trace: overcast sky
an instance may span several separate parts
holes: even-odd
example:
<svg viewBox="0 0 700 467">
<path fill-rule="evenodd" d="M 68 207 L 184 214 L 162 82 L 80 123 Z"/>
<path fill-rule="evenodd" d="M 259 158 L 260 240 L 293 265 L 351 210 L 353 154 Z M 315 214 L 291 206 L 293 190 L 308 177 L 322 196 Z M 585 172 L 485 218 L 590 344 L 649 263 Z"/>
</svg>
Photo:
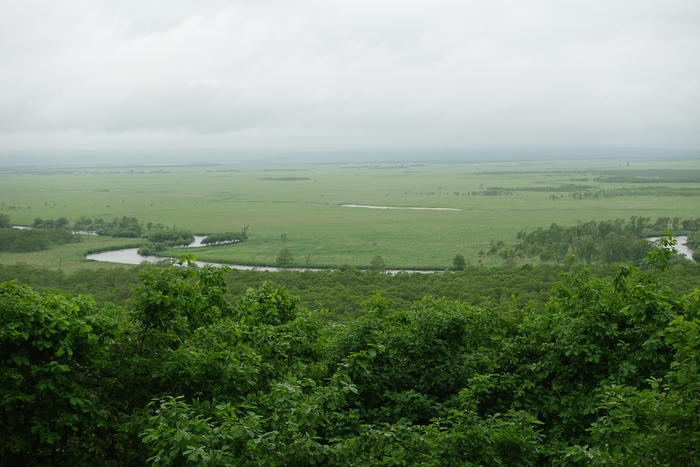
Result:
<svg viewBox="0 0 700 467">
<path fill-rule="evenodd" d="M 433 148 L 545 146 L 622 146 L 700 149 L 700 0 L 428 0 L 342 0 L 118 1 L 0 0 L 0 153 L 18 150 L 182 150 L 187 148 L 293 150 L 429 149 Z"/>
</svg>

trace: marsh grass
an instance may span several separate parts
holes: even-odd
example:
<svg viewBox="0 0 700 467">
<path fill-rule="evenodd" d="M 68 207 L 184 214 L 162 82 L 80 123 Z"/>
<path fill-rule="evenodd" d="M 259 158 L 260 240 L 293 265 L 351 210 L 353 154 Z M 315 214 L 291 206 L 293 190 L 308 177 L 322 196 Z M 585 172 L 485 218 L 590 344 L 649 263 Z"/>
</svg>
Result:
<svg viewBox="0 0 700 467">
<path fill-rule="evenodd" d="M 682 182 L 682 172 L 692 181 L 700 170 L 700 160 L 646 162 L 606 161 L 507 163 L 349 166 L 345 165 L 261 166 L 221 167 L 217 173 L 210 167 L 170 168 L 166 171 L 136 170 L 71 171 L 51 175 L 31 173 L 0 173 L 0 213 L 11 215 L 12 223 L 30 225 L 34 218 L 66 217 L 72 222 L 82 215 L 109 219 L 119 216 L 133 216 L 145 223 L 152 222 L 203 233 L 237 231 L 248 223 L 250 239 L 244 243 L 195 249 L 192 253 L 203 261 L 272 265 L 283 247 L 290 249 L 297 266 L 330 267 L 342 265 L 368 267 L 373 257 L 381 254 L 390 268 L 442 269 L 451 267 L 452 257 L 461 253 L 469 265 L 500 265 L 500 258 L 482 258 L 478 252 L 488 249 L 491 241 L 515 242 L 517 232 L 552 225 L 573 225 L 581 221 L 647 216 L 697 217 L 700 204 L 700 182 Z M 28 254 L 1 254 L 0 263 L 11 264 L 19 262 L 50 267 L 102 266 L 82 260 L 86 251 L 132 244 L 134 240 L 99 238 Z M 628 173 L 632 177 L 659 175 L 658 180 L 674 177 L 673 189 L 641 190 L 639 181 L 613 182 L 610 177 Z M 381 210 L 342 208 L 347 203 L 372 205 L 450 207 L 461 211 Z M 259 179 L 272 176 L 269 172 L 305 168 L 303 182 L 271 182 Z M 582 192 L 617 190 L 625 196 L 571 198 L 573 185 Z M 519 187 L 509 195 L 477 196 L 471 194 L 493 187 Z M 183 251 L 167 251 L 165 255 L 179 256 Z M 279 236 L 284 232 L 288 235 L 284 246 Z"/>
</svg>

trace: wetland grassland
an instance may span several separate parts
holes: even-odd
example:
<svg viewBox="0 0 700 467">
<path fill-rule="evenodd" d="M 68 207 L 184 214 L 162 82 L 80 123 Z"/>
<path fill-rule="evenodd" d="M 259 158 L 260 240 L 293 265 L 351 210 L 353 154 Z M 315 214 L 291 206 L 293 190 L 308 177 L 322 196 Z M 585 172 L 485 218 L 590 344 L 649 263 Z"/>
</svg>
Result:
<svg viewBox="0 0 700 467">
<path fill-rule="evenodd" d="M 375 256 L 382 256 L 388 268 L 449 269 L 456 254 L 464 255 L 468 265 L 501 265 L 500 258 L 480 255 L 494 242 L 514 243 L 518 233 L 556 224 L 570 226 L 580 222 L 641 216 L 653 219 L 661 216 L 687 218 L 700 216 L 700 161 L 695 159 L 673 160 L 643 161 L 629 160 L 439 164 L 399 163 L 357 165 L 327 164 L 105 168 L 46 170 L 7 168 L 0 171 L 0 214 L 9 215 L 13 224 L 31 225 L 35 218 L 68 218 L 71 224 L 80 216 L 111 218 L 125 216 L 135 217 L 142 222 L 160 223 L 207 234 L 240 230 L 245 225 L 250 226 L 248 242 L 191 250 L 198 260 L 272 266 L 283 248 L 290 250 L 295 266 L 330 267 L 343 266 L 368 267 Z M 32 253 L 0 253 L 0 264 L 26 263 L 35 266 L 66 269 L 115 267 L 83 259 L 88 251 L 134 244 L 134 239 L 82 236 L 82 241 Z M 343 204 L 361 206 L 451 208 L 446 210 L 348 208 Z M 183 255 L 183 249 L 169 249 L 161 254 L 169 256 Z"/>
</svg>

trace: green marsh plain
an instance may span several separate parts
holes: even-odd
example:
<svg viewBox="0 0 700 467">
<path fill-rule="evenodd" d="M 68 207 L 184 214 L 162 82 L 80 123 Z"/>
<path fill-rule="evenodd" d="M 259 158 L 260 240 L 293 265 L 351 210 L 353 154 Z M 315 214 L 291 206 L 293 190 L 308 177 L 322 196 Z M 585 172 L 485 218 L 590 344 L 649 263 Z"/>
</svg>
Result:
<svg viewBox="0 0 700 467">
<path fill-rule="evenodd" d="M 696 217 L 700 214 L 700 159 L 671 160 L 602 160 L 557 162 L 325 164 L 111 168 L 99 168 L 46 171 L 7 169 L 0 172 L 0 213 L 8 214 L 14 224 L 30 225 L 35 217 L 50 218 L 67 217 L 72 224 L 79 216 L 112 218 L 130 215 L 146 222 L 174 225 L 199 233 L 235 231 L 248 224 L 250 239 L 245 243 L 195 249 L 192 253 L 201 260 L 233 263 L 265 265 L 273 264 L 281 248 L 289 248 L 298 266 L 335 267 L 342 265 L 367 267 L 375 255 L 381 255 L 390 268 L 442 269 L 450 267 L 454 254 L 463 254 L 469 264 L 499 265 L 500 258 L 480 256 L 492 241 L 514 242 L 518 233 L 553 224 L 570 225 L 583 221 L 643 216 Z M 84 237 L 82 242 L 33 253 L 0 253 L 0 264 L 18 263 L 70 270 L 85 267 L 114 267 L 84 260 L 86 251 L 134 244 L 134 238 Z M 454 208 L 458 211 L 391 210 L 342 207 L 343 204 L 407 207 Z M 164 252 L 176 256 L 184 252 L 180 249 Z"/>
</svg>

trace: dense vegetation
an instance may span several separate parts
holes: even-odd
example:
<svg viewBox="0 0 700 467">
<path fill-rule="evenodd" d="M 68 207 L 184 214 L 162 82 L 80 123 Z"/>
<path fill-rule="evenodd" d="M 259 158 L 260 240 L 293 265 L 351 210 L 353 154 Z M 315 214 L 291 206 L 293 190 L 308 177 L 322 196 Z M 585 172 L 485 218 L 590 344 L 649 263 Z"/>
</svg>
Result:
<svg viewBox="0 0 700 467">
<path fill-rule="evenodd" d="M 8 229 L 0 229 L 0 251 L 17 252 L 28 252 L 48 249 L 51 245 L 67 243 L 78 242 L 79 238 L 73 235 L 69 230 L 63 229 L 30 230 Z"/>
<path fill-rule="evenodd" d="M 146 234 L 146 238 L 149 242 L 170 245 L 186 245 L 190 243 L 195 239 L 191 231 L 177 229 L 176 227 L 169 228 L 152 229 Z"/>
<path fill-rule="evenodd" d="M 149 222 L 144 226 L 137 218 L 124 216 L 120 218 L 115 218 L 110 221 L 106 221 L 102 218 L 90 218 L 82 215 L 74 224 L 75 231 L 84 231 L 93 232 L 99 235 L 107 235 L 117 237 L 126 237 L 130 238 L 143 237 L 150 243 L 158 243 L 166 245 L 179 245 L 191 243 L 194 238 L 191 231 L 180 229 L 174 226 L 168 227 L 160 223 L 156 224 Z"/>
<path fill-rule="evenodd" d="M 174 227 L 168 228 L 164 227 L 160 224 L 153 226 L 149 223 L 147 232 L 144 237 L 149 241 L 138 249 L 138 253 L 142 255 L 153 255 L 163 251 L 171 246 L 188 245 L 194 241 L 194 237 L 191 231 L 183 230 Z"/>
<path fill-rule="evenodd" d="M 203 239 L 202 244 L 208 245 L 228 243 L 242 242 L 248 240 L 248 224 L 239 232 L 233 232 L 217 233 L 208 235 L 207 237 Z"/>
<path fill-rule="evenodd" d="M 10 217 L 7 215 L 0 215 L 0 251 L 13 252 L 19 253 L 37 251 L 48 249 L 51 245 L 67 243 L 78 242 L 80 239 L 72 235 L 71 231 L 64 228 L 64 224 L 52 222 L 50 225 L 42 225 L 42 230 L 18 229 L 12 228 Z"/>
<path fill-rule="evenodd" d="M 662 217 L 653 222 L 647 217 L 633 216 L 627 220 L 619 219 L 608 221 L 591 221 L 564 228 L 555 223 L 548 228 L 539 228 L 531 232 L 520 231 L 517 236 L 519 242 L 513 247 L 507 247 L 504 242 L 495 242 L 487 253 L 493 255 L 498 254 L 508 262 L 518 258 L 536 258 L 542 261 L 562 262 L 568 260 L 585 263 L 600 262 L 608 263 L 617 262 L 628 262 L 639 265 L 643 262 L 652 246 L 645 238 L 653 236 L 660 236 L 672 229 L 677 234 L 685 234 L 694 237 L 700 230 L 700 218 L 686 219 Z"/>
<path fill-rule="evenodd" d="M 144 237 L 148 242 L 139 249 L 140 254 L 147 255 L 163 251 L 169 246 L 187 245 L 194 241 L 194 237 L 191 231 L 177 228 L 176 226 L 168 227 L 160 223 L 156 224 L 149 222 L 144 226 L 138 219 L 131 217 L 114 218 L 111 222 L 107 222 L 100 218 L 92 219 L 84 216 L 75 221 L 74 228 L 80 231 L 90 231 L 102 235 L 107 235 L 119 237 Z M 207 236 L 202 243 L 208 245 L 246 241 L 248 237 L 248 227 L 247 225 L 239 232 L 216 233 Z"/>
<path fill-rule="evenodd" d="M 152 251 L 162 251 L 168 246 L 179 245 L 191 243 L 194 239 L 192 232 L 172 227 L 166 227 L 161 224 L 148 223 L 145 229 L 136 218 L 130 217 L 115 218 L 108 223 L 101 218 L 92 219 L 85 217 L 81 217 L 75 222 L 73 227 L 76 232 L 85 232 L 116 237 L 142 237 L 149 242 L 143 248 L 145 255 Z M 81 241 L 69 227 L 69 220 L 64 217 L 53 219 L 34 218 L 31 229 L 8 229 L 11 225 L 9 216 L 3 214 L 0 223 L 0 245 L 0 251 L 19 252 L 28 252 L 48 249 L 51 245 L 75 242 Z"/>
<path fill-rule="evenodd" d="M 14 281 L 0 285 L 0 392 L 0 465 L 52 464 L 159 465 L 184 464 L 213 465 L 365 465 L 369 464 L 480 465 L 587 464 L 689 465 L 697 461 L 700 442 L 700 361 L 700 294 L 695 290 L 680 296 L 661 282 L 670 253 L 657 248 L 650 257 L 656 266 L 644 271 L 625 265 L 607 277 L 595 278 L 582 271 L 567 273 L 546 302 L 473 304 L 447 299 L 426 298 L 400 307 L 379 295 L 366 296 L 359 317 L 343 324 L 323 324 L 322 315 L 305 309 L 283 288 L 266 283 L 233 296 L 228 291 L 225 269 L 184 267 L 142 267 L 136 292 L 128 311 L 87 298 L 41 293 Z M 442 280 L 467 274 L 461 272 L 438 277 Z"/>
<path fill-rule="evenodd" d="M 31 226 L 35 229 L 50 228 L 67 228 L 69 224 L 68 219 L 64 217 L 60 217 L 56 219 L 47 219 L 35 218 Z"/>
<path fill-rule="evenodd" d="M 224 277 L 230 292 L 235 295 L 243 293 L 250 287 L 257 288 L 266 280 L 287 288 L 293 293 L 301 296 L 303 305 L 311 309 L 327 309 L 326 317 L 330 320 L 340 320 L 356 316 L 367 297 L 378 291 L 386 299 L 398 306 L 407 306 L 426 295 L 442 296 L 474 303 L 513 303 L 524 304 L 530 301 L 545 302 L 557 278 L 566 268 L 550 265 L 543 265 L 534 267 L 469 269 L 461 272 L 433 275 L 402 274 L 394 276 L 351 269 L 341 271 L 299 272 L 284 271 L 280 272 L 225 270 Z M 15 279 L 42 290 L 71 294 L 90 294 L 100 302 L 110 302 L 127 307 L 135 297 L 133 290 L 138 283 L 138 275 L 143 266 L 128 268 L 92 270 L 84 269 L 73 273 L 19 265 L 0 265 L 0 282 Z M 670 270 L 663 279 L 684 291 L 700 284 L 700 275 L 696 269 L 689 270 L 678 265 Z M 610 267 L 600 267 L 595 274 L 609 274 Z"/>
<path fill-rule="evenodd" d="M 140 222 L 136 218 L 124 216 L 120 218 L 115 218 L 110 221 L 105 221 L 102 217 L 90 218 L 82 215 L 74 224 L 75 231 L 93 231 L 100 235 L 107 235 L 119 237 L 140 237 L 143 233 L 144 229 Z"/>
<path fill-rule="evenodd" d="M 142 255 L 157 255 L 172 246 L 188 245 L 194 241 L 194 237 L 190 231 L 180 230 L 174 227 L 169 229 L 164 228 L 159 224 L 151 227 L 149 224 L 149 230 L 146 236 L 149 242 L 139 248 L 138 253 Z M 248 239 L 247 225 L 239 232 L 234 232 L 216 233 L 208 235 L 201 241 L 202 245 L 209 246 L 243 242 Z"/>
<path fill-rule="evenodd" d="M 689 237 L 688 246 L 700 252 L 700 225 L 695 198 L 700 193 L 697 163 L 673 163 L 674 171 L 649 166 L 599 170 L 597 164 L 576 169 L 544 164 L 527 173 L 518 163 L 512 173 L 492 165 L 309 167 L 308 183 L 262 182 L 251 168 L 208 170 L 185 168 L 154 174 L 124 173 L 0 176 L 1 208 L 35 231 L 14 230 L 8 216 L 0 213 L 0 235 L 69 235 L 67 217 L 78 220 L 72 228 L 131 238 L 148 255 L 191 240 L 193 231 L 231 232 L 208 237 L 214 243 L 247 239 L 247 231 L 234 232 L 236 223 L 255 222 L 255 237 L 245 243 L 196 251 L 206 261 L 315 266 L 351 265 L 332 271 L 295 273 L 143 266 L 114 268 L 83 262 L 85 248 L 69 245 L 27 255 L 3 254 L 1 272 L 0 305 L 0 465 L 374 465 L 590 465 L 697 465 L 699 438 L 700 265 L 652 247 L 643 237 L 662 235 L 665 229 Z M 450 212 L 345 209 L 343 203 L 456 208 Z M 382 274 L 387 267 L 453 269 L 438 275 Z M 84 244 L 96 249 L 126 247 L 127 240 L 84 236 Z M 629 215 L 630 209 L 657 218 L 613 219 Z M 639 267 L 614 265 L 609 261 L 628 261 Z M 41 182 L 48 190 L 26 189 Z M 576 225 L 577 219 L 604 219 Z M 167 224 L 142 223 L 139 217 Z"/>
<path fill-rule="evenodd" d="M 240 270 L 224 270 L 224 277 L 231 295 L 240 295 L 250 288 L 260 287 L 265 281 L 287 288 L 291 293 L 300 296 L 303 307 L 316 310 L 325 310 L 322 316 L 323 321 L 347 320 L 361 313 L 361 305 L 369 296 L 378 293 L 394 307 L 405 308 L 425 296 L 445 297 L 474 304 L 523 306 L 531 302 L 542 304 L 547 301 L 560 277 L 572 269 L 566 265 L 541 264 L 532 266 L 526 265 L 510 268 L 480 268 L 470 267 L 463 271 L 429 275 L 409 274 L 388 275 L 352 269 L 301 273 L 290 271 L 273 272 Z M 90 294 L 100 303 L 110 302 L 122 306 L 129 307 L 135 298 L 134 289 L 139 283 L 138 276 L 143 266 L 114 269 L 82 269 L 71 273 L 25 265 L 0 265 L 0 281 L 18 280 L 39 290 L 65 294 Z M 674 262 L 673 266 L 657 274 L 657 281 L 681 295 L 700 286 L 700 265 L 685 261 Z M 586 267 L 593 277 L 607 277 L 614 273 L 619 266 L 602 264 Z"/>
<path fill-rule="evenodd" d="M 76 233 L 88 233 L 115 237 L 142 238 L 147 242 L 140 247 L 139 252 L 144 255 L 156 254 L 165 250 L 171 246 L 186 245 L 194 242 L 194 237 L 191 231 L 149 222 L 144 226 L 137 218 L 125 216 L 106 221 L 102 218 L 91 218 L 82 215 L 72 226 Z M 22 230 L 23 233 L 0 231 L 0 251 L 26 252 L 46 249 L 52 244 L 80 241 L 77 237 L 70 239 L 69 235 L 74 232 L 68 230 L 69 222 L 67 218 L 61 217 L 57 219 L 34 218 L 31 234 L 29 230 Z M 228 243 L 244 241 L 248 239 L 247 226 L 240 232 L 233 232 L 214 234 L 202 243 L 208 244 Z M 9 216 L 3 214 L 0 220 L 0 228 L 11 227 Z"/>
</svg>

